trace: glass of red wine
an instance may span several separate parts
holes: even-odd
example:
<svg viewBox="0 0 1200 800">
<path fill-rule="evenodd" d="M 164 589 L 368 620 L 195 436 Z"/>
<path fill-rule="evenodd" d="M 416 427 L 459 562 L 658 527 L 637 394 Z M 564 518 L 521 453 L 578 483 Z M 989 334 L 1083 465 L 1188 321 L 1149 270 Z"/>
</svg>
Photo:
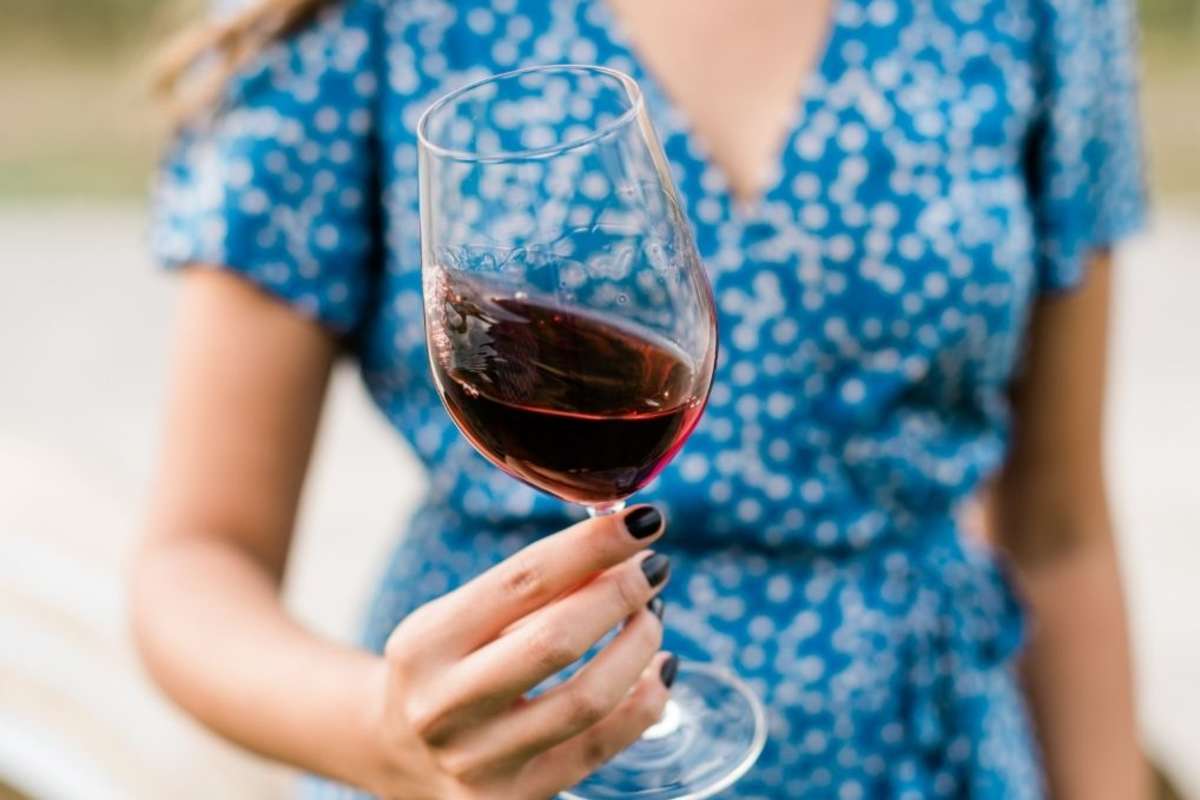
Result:
<svg viewBox="0 0 1200 800">
<path fill-rule="evenodd" d="M 473 82 L 434 102 L 418 122 L 421 239 L 425 321 L 431 365 L 437 388 L 454 422 L 480 453 L 514 478 L 597 515 L 616 512 L 668 464 L 699 421 L 711 384 L 718 348 L 713 294 L 636 81 L 621 72 L 594 66 L 556 65 L 518 70 Z M 762 704 L 740 679 L 712 664 L 684 663 L 680 667 L 666 713 L 640 740 L 562 797 L 586 800 L 645 798 L 675 800 L 710 797 L 733 783 L 756 761 L 766 739 Z"/>
</svg>

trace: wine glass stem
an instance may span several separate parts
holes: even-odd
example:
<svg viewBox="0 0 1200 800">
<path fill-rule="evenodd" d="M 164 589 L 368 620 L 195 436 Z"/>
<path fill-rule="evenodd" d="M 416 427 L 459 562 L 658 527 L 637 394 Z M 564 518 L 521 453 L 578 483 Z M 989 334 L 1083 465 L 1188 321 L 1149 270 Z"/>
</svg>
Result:
<svg viewBox="0 0 1200 800">
<path fill-rule="evenodd" d="M 642 733 L 643 740 L 653 740 L 663 738 L 677 732 L 682 724 L 686 711 L 672 699 L 667 702 L 660 720 Z M 616 514 L 623 510 L 627 501 L 619 500 L 612 502 L 585 506 L 590 517 L 594 518 Z"/>
<path fill-rule="evenodd" d="M 624 509 L 626 505 L 626 500 L 620 500 L 607 503 L 591 504 L 586 506 L 589 517 L 593 518 L 611 515 L 618 513 Z"/>
</svg>

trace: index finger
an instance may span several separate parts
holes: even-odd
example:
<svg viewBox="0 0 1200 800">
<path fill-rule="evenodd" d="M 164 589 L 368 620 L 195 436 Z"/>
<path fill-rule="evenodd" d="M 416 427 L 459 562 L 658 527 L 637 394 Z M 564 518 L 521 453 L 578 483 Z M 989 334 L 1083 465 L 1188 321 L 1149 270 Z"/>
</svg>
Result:
<svg viewBox="0 0 1200 800">
<path fill-rule="evenodd" d="M 512 624 L 595 575 L 635 555 L 660 537 L 665 527 L 663 516 L 654 506 L 640 505 L 621 513 L 586 520 L 535 542 L 436 602 L 438 613 L 454 619 L 454 625 L 447 627 L 454 639 L 443 643 L 458 654 L 466 654 L 491 641 Z"/>
</svg>

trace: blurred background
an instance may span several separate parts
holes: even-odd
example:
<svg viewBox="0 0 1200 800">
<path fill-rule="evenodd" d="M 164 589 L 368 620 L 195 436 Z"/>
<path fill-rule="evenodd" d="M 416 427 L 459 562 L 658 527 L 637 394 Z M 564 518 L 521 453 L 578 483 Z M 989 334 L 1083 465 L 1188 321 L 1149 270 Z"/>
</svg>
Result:
<svg viewBox="0 0 1200 800">
<path fill-rule="evenodd" d="M 0 0 L 0 360 L 5 372 L 0 387 L 0 798 L 271 798 L 285 796 L 291 776 L 217 742 L 168 706 L 142 677 L 124 628 L 123 566 L 137 528 L 151 468 L 166 371 L 174 286 L 149 263 L 144 246 L 144 192 L 165 129 L 146 94 L 149 54 L 189 10 L 156 0 Z M 1145 117 L 1155 209 L 1151 228 L 1119 253 L 1109 440 L 1112 487 L 1125 557 L 1147 749 L 1173 774 L 1184 797 L 1200 798 L 1200 494 L 1193 483 L 1200 444 L 1200 182 L 1200 0 L 1142 0 Z M 304 510 L 300 542 L 288 584 L 288 603 L 308 623 L 333 638 L 351 639 L 361 604 L 392 536 L 423 487 L 414 461 L 370 406 L 349 369 L 338 374 Z"/>
</svg>

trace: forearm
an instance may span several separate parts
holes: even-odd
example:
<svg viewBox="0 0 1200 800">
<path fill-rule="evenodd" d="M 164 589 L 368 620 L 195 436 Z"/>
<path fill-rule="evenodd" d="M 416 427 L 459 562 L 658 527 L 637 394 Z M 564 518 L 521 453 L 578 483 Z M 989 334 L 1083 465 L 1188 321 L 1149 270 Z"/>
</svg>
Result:
<svg viewBox="0 0 1200 800">
<path fill-rule="evenodd" d="M 176 702 L 218 733 L 268 757 L 351 783 L 361 783 L 373 768 L 370 735 L 371 692 L 380 672 L 377 660 L 369 654 L 320 640 L 289 619 L 279 604 L 277 587 L 269 572 L 230 544 L 193 537 L 152 541 L 137 558 L 133 585 L 134 629 L 143 657 L 156 680 Z"/>
<path fill-rule="evenodd" d="M 1147 797 L 1147 778 L 1139 749 L 1133 700 L 1129 643 L 1117 562 L 1111 536 L 1091 537 L 1059 555 L 1026 570 L 1022 581 L 1031 604 L 1034 622 L 1031 641 L 1023 667 L 1052 796 L 1064 800 L 1132 800 Z"/>
</svg>

